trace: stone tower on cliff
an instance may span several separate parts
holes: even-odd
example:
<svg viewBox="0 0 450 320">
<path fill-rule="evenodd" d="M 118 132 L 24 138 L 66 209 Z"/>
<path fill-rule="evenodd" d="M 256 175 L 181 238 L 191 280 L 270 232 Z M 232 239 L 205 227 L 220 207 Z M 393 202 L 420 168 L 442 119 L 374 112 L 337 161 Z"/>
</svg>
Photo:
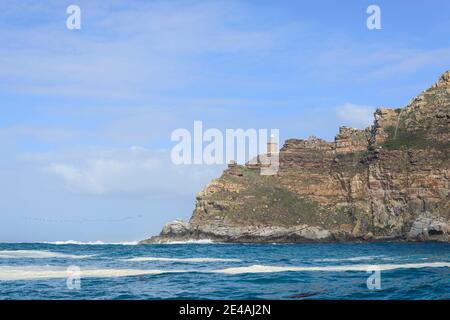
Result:
<svg viewBox="0 0 450 320">
<path fill-rule="evenodd" d="M 274 135 L 272 134 L 267 144 L 267 154 L 270 155 L 279 151 L 278 148 L 278 144 Z"/>
</svg>

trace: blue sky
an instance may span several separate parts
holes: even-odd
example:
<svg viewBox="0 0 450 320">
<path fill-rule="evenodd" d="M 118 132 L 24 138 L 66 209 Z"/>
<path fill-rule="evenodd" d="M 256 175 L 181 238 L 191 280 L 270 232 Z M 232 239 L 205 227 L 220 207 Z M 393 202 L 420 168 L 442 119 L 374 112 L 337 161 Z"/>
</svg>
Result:
<svg viewBox="0 0 450 320">
<path fill-rule="evenodd" d="M 195 195 L 203 185 L 221 173 L 222 167 L 201 165 L 175 166 L 170 162 L 171 132 L 178 128 L 192 129 L 194 120 L 202 120 L 206 128 L 280 128 L 281 140 L 294 137 L 305 138 L 312 134 L 331 141 L 340 124 L 363 128 L 370 123 L 375 107 L 400 107 L 429 86 L 450 66 L 450 4 L 447 0 L 419 1 L 341 1 L 114 1 L 0 1 L 0 142 L 2 146 L 0 161 L 0 241 L 16 242 L 69 240 L 90 241 L 125 241 L 138 240 L 158 232 L 164 223 L 177 217 L 188 219 L 194 207 Z M 370 30 L 366 26 L 366 9 L 372 3 L 381 7 L 382 30 Z M 66 9 L 71 3 L 81 7 L 81 30 L 67 30 L 66 25 Z"/>
</svg>

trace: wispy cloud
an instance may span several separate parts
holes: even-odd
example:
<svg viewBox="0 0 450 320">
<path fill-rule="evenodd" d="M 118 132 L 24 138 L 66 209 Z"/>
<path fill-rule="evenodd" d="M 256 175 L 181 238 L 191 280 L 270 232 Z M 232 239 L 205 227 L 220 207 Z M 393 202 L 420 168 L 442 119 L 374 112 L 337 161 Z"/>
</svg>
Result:
<svg viewBox="0 0 450 320">
<path fill-rule="evenodd" d="M 20 6 L 6 5 L 2 17 L 13 25 L 0 29 L 0 91 L 23 94 L 118 99 L 140 99 L 183 92 L 188 88 L 193 92 L 204 90 L 214 91 L 218 87 L 230 89 L 242 88 L 264 90 L 292 89 L 313 79 L 325 82 L 339 83 L 341 79 L 373 81 L 416 72 L 431 67 L 449 66 L 450 60 L 450 48 L 444 44 L 437 48 L 420 48 L 390 39 L 383 42 L 361 41 L 335 30 L 332 38 L 325 37 L 319 24 L 303 23 L 295 19 L 275 20 L 262 24 L 260 19 L 270 19 L 269 13 L 262 10 L 263 16 L 255 15 L 255 4 L 232 1 L 173 1 L 131 2 L 126 4 L 86 1 L 80 1 L 82 12 L 82 30 L 69 32 L 64 25 L 65 13 L 63 5 L 56 1 L 44 4 L 29 2 Z M 20 16 L 33 17 L 21 25 L 11 23 Z"/>
<path fill-rule="evenodd" d="M 278 27 L 266 29 L 255 27 L 245 27 L 245 22 L 239 21 L 246 15 L 239 11 L 246 8 L 236 3 L 214 2 L 170 2 L 160 1 L 149 4 L 123 6 L 120 10 L 107 10 L 109 14 L 104 14 L 105 9 L 88 3 L 81 5 L 84 24 L 81 31 L 70 31 L 56 25 L 52 19 L 48 17 L 48 23 L 30 27 L 11 28 L 0 31 L 3 46 L 0 50 L 0 79 L 7 79 L 0 89 L 18 93 L 121 98 L 140 97 L 166 89 L 174 89 L 203 80 L 205 70 L 217 67 L 208 58 L 208 54 L 237 54 L 249 52 L 254 53 L 273 49 L 280 37 Z M 59 6 L 55 6 L 53 14 L 64 17 Z M 22 9 L 27 13 L 27 6 Z M 34 11 L 32 5 L 28 10 Z"/>
<path fill-rule="evenodd" d="M 382 66 L 378 69 L 367 74 L 366 77 L 379 78 L 383 79 L 400 74 L 406 75 L 411 74 L 429 67 L 442 66 L 442 70 L 444 71 L 446 66 L 450 65 L 450 48 L 441 48 L 437 49 L 422 50 L 415 49 L 405 50 L 389 62 Z"/>
<path fill-rule="evenodd" d="M 335 108 L 336 116 L 342 121 L 344 125 L 350 126 L 358 128 L 364 128 L 370 126 L 373 122 L 373 115 L 376 108 L 375 107 L 355 104 L 350 103 L 346 103 L 342 105 Z"/>
<path fill-rule="evenodd" d="M 188 195 L 195 193 L 221 170 L 221 167 L 193 166 L 181 166 L 173 165 L 170 160 L 170 153 L 165 151 L 154 152 L 138 146 L 134 146 L 127 149 L 105 149 L 100 148 L 80 151 L 75 157 L 67 153 L 62 159 L 60 155 L 47 154 L 40 157 L 28 157 L 28 160 L 35 160 L 41 163 L 43 169 L 61 179 L 65 184 L 69 191 L 82 194 L 100 195 L 143 194 L 156 196 L 161 194 Z"/>
<path fill-rule="evenodd" d="M 367 83 L 374 81 L 387 80 L 398 77 L 411 75 L 430 68 L 442 68 L 444 71 L 450 63 L 450 47 L 446 46 L 442 46 L 439 48 L 418 48 L 409 44 L 396 43 L 391 40 L 387 40 L 383 42 L 363 43 L 357 41 L 347 36 L 337 42 L 334 40 L 329 41 L 324 44 L 322 49 L 311 62 L 311 66 L 323 72 L 325 68 L 333 72 L 324 72 L 323 75 L 327 75 L 326 80 L 339 81 L 343 78 L 348 79 L 348 81 L 363 81 Z"/>
</svg>

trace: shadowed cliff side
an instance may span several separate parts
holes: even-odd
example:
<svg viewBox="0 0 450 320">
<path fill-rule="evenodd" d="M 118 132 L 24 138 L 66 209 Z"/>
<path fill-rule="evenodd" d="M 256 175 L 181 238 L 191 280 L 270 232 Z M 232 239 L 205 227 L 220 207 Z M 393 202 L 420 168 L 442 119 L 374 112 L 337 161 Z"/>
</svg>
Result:
<svg viewBox="0 0 450 320">
<path fill-rule="evenodd" d="M 182 240 L 209 239 L 228 242 L 292 242 L 315 241 L 378 240 L 394 239 L 403 240 L 430 240 L 449 241 L 450 226 L 450 70 L 439 78 L 438 82 L 415 98 L 405 108 L 391 109 L 377 109 L 372 127 L 363 130 L 341 127 L 333 143 L 313 137 L 306 140 L 290 139 L 286 141 L 279 154 L 280 167 L 278 173 L 272 176 L 261 175 L 257 165 L 230 165 L 220 178 L 214 180 L 197 195 L 195 210 L 188 224 L 177 220 L 166 225 L 160 235 L 140 242 L 153 243 Z"/>
</svg>

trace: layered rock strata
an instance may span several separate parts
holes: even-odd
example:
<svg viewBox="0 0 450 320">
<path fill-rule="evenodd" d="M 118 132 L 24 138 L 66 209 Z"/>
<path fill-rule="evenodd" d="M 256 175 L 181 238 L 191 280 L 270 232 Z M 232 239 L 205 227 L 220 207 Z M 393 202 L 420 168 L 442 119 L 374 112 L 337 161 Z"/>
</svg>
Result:
<svg viewBox="0 0 450 320">
<path fill-rule="evenodd" d="M 261 175 L 259 166 L 254 164 L 245 166 L 233 164 L 219 178 L 212 181 L 197 195 L 195 209 L 189 223 L 177 221 L 167 224 L 160 235 L 143 241 L 149 243 L 195 239 L 208 239 L 227 242 L 281 242 L 379 240 L 430 240 L 449 241 L 450 226 L 450 71 L 446 71 L 433 86 L 412 100 L 408 106 L 396 109 L 381 108 L 375 112 L 373 125 L 363 130 L 341 127 L 333 143 L 313 137 L 306 140 L 288 139 L 279 152 L 279 169 L 276 175 Z"/>
</svg>

